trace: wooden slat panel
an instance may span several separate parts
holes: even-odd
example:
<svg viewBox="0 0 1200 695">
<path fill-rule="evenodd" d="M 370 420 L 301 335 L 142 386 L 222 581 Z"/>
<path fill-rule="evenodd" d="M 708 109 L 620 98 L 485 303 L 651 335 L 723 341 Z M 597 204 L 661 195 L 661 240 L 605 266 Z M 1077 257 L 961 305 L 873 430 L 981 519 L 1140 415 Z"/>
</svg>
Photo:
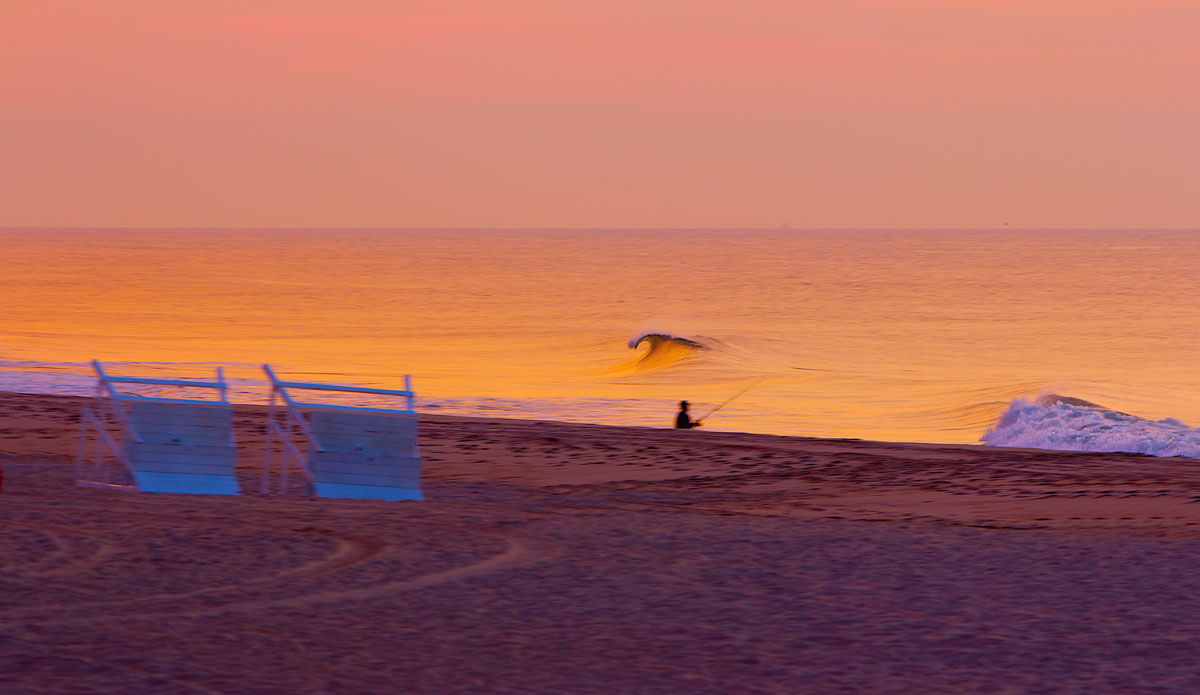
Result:
<svg viewBox="0 0 1200 695">
<path fill-rule="evenodd" d="M 314 434 L 321 440 L 328 439 L 335 442 L 346 437 L 365 437 L 386 441 L 390 440 L 413 441 L 417 439 L 416 432 L 411 430 L 394 430 L 390 431 L 368 430 L 362 430 L 355 432 L 332 432 L 319 428 L 313 428 Z M 389 445 L 385 444 L 380 448 L 385 448 Z"/>
<path fill-rule="evenodd" d="M 232 422 L 232 413 L 200 409 L 178 414 L 152 413 L 147 412 L 131 413 L 131 420 L 138 426 L 145 424 L 149 425 L 162 424 L 182 424 L 192 426 L 203 426 L 230 427 Z"/>
<path fill-rule="evenodd" d="M 325 462 L 335 462 L 357 464 L 390 465 L 396 465 L 414 459 L 414 457 L 402 455 L 396 455 L 390 452 L 383 454 L 372 450 L 360 452 L 339 452 L 335 451 L 315 452 L 310 457 L 314 463 Z"/>
<path fill-rule="evenodd" d="M 211 458 L 185 457 L 175 457 L 171 458 L 157 457 L 131 460 L 134 471 L 154 471 L 168 473 L 201 473 L 219 475 L 234 475 L 237 460 L 231 457 L 223 460 Z"/>
<path fill-rule="evenodd" d="M 367 424 L 355 425 L 340 423 L 333 423 L 325 421 L 313 422 L 312 426 L 324 433 L 332 435 L 347 435 L 370 434 L 377 436 L 393 436 L 401 438 L 411 438 L 416 436 L 417 424 L 415 417 L 404 421 L 395 417 L 396 422 L 389 422 L 381 424 Z"/>
<path fill-rule="evenodd" d="M 314 472 L 313 477 L 314 482 L 337 483 L 353 484 L 369 486 L 394 487 L 405 487 L 412 488 L 419 487 L 420 479 L 419 474 L 404 476 L 356 475 L 341 473 L 323 472 Z"/>
<path fill-rule="evenodd" d="M 207 465 L 224 467 L 232 470 L 236 456 L 236 448 L 229 446 L 188 446 L 165 444 L 136 443 L 127 449 L 133 468 L 140 470 L 164 470 L 164 466 L 169 467 L 173 465 Z"/>
<path fill-rule="evenodd" d="M 369 499 L 391 501 L 416 500 L 424 500 L 419 489 L 353 485 L 333 483 L 313 483 L 317 496 L 327 498 L 360 499 Z"/>
<path fill-rule="evenodd" d="M 213 475 L 180 474 L 156 472 L 135 472 L 134 475 L 140 490 L 144 492 L 155 492 L 185 494 L 239 494 L 238 482 L 234 476 Z"/>
<path fill-rule="evenodd" d="M 131 413 L 185 417 L 196 412 L 207 413 L 232 413 L 232 407 L 228 404 L 215 403 L 211 405 L 200 403 L 194 405 L 163 403 L 158 403 L 151 401 L 144 401 L 133 400 L 124 401 L 129 408 Z"/>
<path fill-rule="evenodd" d="M 216 430 L 210 436 L 203 438 L 195 436 L 178 436 L 171 432 L 147 433 L 138 431 L 143 443 L 163 445 L 217 446 L 222 444 L 229 445 L 230 441 L 228 432 Z"/>
<path fill-rule="evenodd" d="M 226 432 L 230 429 L 226 423 L 214 423 L 205 419 L 196 421 L 192 420 L 181 419 L 168 422 L 157 421 L 139 422 L 139 430 L 147 432 L 157 432 L 176 431 L 186 433 L 194 431 L 202 435 L 209 430 Z"/>
<path fill-rule="evenodd" d="M 134 443 L 130 448 L 131 453 L 138 455 L 152 455 L 165 454 L 169 456 L 178 455 L 196 455 L 218 457 L 232 456 L 236 450 L 234 446 L 224 445 L 195 445 L 160 443 Z"/>
<path fill-rule="evenodd" d="M 188 474 L 233 475 L 235 471 L 233 461 L 217 463 L 206 463 L 171 461 L 135 461 L 135 472 L 154 472 Z"/>
<path fill-rule="evenodd" d="M 323 459 L 311 461 L 310 468 L 315 472 L 335 472 L 364 475 L 407 475 L 413 472 L 419 475 L 422 468 L 422 461 L 417 458 L 409 458 L 405 459 L 395 459 L 385 464 L 332 461 Z"/>
<path fill-rule="evenodd" d="M 139 435 L 144 443 L 159 444 L 228 446 L 230 442 L 230 431 L 228 427 L 210 427 L 172 424 L 155 424 L 147 427 L 144 423 L 139 423 L 137 427 Z"/>
<path fill-rule="evenodd" d="M 396 455 L 408 455 L 412 453 L 415 442 L 415 438 L 393 438 L 374 436 L 369 434 L 351 435 L 320 433 L 318 438 L 322 447 L 328 451 L 352 452 L 368 450 L 392 452 Z"/>
<path fill-rule="evenodd" d="M 360 431 L 370 431 L 389 432 L 411 427 L 414 432 L 417 422 L 416 415 L 382 415 L 378 414 L 323 411 L 310 412 L 310 421 L 314 428 L 322 428 L 326 426 L 350 426 L 356 428 Z"/>
<path fill-rule="evenodd" d="M 235 471 L 235 462 L 219 463 L 215 462 L 150 460 L 148 461 L 138 461 L 133 463 L 133 471 L 154 471 L 168 473 L 201 473 L 219 475 L 233 475 Z"/>
</svg>

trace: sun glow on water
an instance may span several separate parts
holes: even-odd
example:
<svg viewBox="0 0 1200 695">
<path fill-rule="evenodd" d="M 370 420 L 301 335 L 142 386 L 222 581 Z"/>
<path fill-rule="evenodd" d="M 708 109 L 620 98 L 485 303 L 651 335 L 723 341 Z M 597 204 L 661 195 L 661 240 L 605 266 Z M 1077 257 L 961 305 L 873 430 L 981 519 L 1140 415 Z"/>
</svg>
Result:
<svg viewBox="0 0 1200 695">
<path fill-rule="evenodd" d="M 1149 419 L 1200 423 L 1200 375 L 1191 346 L 1200 343 L 1200 317 L 1189 311 L 1195 267 L 1200 267 L 1200 235 L 1188 232 L 863 232 L 614 230 L 593 232 L 218 230 L 0 230 L 6 252 L 0 259 L 0 287 L 6 300 L 0 343 L 0 389 L 85 392 L 89 358 L 125 363 L 130 373 L 189 374 L 225 364 L 241 401 L 262 398 L 260 364 L 267 361 L 297 378 L 396 387 L 405 373 L 413 373 L 422 407 L 434 412 L 549 418 L 617 424 L 668 425 L 675 402 L 684 397 L 704 409 L 753 382 L 760 382 L 708 424 L 717 429 L 917 441 L 974 442 L 992 427 L 1014 399 L 1054 391 Z"/>
</svg>

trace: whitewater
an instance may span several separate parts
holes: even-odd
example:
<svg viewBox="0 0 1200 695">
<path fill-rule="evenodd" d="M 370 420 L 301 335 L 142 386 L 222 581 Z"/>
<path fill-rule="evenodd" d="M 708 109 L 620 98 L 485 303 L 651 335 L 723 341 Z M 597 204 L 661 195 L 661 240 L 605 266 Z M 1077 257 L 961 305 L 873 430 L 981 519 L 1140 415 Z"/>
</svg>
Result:
<svg viewBox="0 0 1200 695">
<path fill-rule="evenodd" d="M 1155 456 L 1172 456 L 1200 458 L 1200 428 L 1190 427 L 1173 418 L 1152 421 L 1099 407 L 1075 405 L 1062 402 L 1047 402 L 1044 398 L 1034 402 L 1024 399 L 1016 399 L 993 426 L 980 439 L 985 445 L 1079 451 L 1140 453 Z"/>
</svg>

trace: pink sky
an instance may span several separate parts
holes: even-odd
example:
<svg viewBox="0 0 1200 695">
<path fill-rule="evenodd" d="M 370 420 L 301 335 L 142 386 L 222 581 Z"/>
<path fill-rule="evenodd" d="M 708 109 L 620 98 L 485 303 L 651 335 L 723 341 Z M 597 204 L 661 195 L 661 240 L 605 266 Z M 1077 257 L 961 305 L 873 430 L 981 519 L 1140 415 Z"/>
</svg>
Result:
<svg viewBox="0 0 1200 695">
<path fill-rule="evenodd" d="M 1174 227 L 1200 227 L 1200 2 L 1161 0 L 612 0 L 590 3 L 555 0 L 344 0 L 336 3 L 293 0 L 9 0 L 0 17 L 0 226 L 765 226 Z"/>
</svg>

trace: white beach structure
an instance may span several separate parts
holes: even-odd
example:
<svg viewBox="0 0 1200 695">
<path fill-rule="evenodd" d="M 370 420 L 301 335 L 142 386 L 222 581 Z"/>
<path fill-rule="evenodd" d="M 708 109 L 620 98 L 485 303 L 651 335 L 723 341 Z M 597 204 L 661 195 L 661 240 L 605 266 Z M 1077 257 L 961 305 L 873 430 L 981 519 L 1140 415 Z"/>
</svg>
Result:
<svg viewBox="0 0 1200 695">
<path fill-rule="evenodd" d="M 422 463 L 417 444 L 417 419 L 410 376 L 405 375 L 405 390 L 393 390 L 280 380 L 269 365 L 263 365 L 272 387 L 268 415 L 266 457 L 262 480 L 262 492 L 287 493 L 290 469 L 295 467 L 304 478 L 306 491 L 318 497 L 393 500 L 422 500 L 420 481 Z M 401 398 L 404 408 L 385 408 L 300 401 L 293 396 L 292 390 L 310 390 Z M 282 445 L 282 459 L 276 471 L 274 464 L 276 439 Z"/>
<path fill-rule="evenodd" d="M 96 398 L 82 410 L 77 461 L 77 482 L 83 486 L 185 494 L 239 494 L 239 488 L 235 474 L 236 446 L 232 425 L 232 407 L 227 398 L 228 386 L 219 367 L 214 380 L 184 379 L 161 379 L 110 375 L 99 361 L 92 360 L 98 379 Z M 147 385 L 185 389 L 210 389 L 216 392 L 217 400 L 139 396 L 118 391 L 118 384 Z M 95 432 L 94 452 L 88 450 L 88 431 Z"/>
</svg>

